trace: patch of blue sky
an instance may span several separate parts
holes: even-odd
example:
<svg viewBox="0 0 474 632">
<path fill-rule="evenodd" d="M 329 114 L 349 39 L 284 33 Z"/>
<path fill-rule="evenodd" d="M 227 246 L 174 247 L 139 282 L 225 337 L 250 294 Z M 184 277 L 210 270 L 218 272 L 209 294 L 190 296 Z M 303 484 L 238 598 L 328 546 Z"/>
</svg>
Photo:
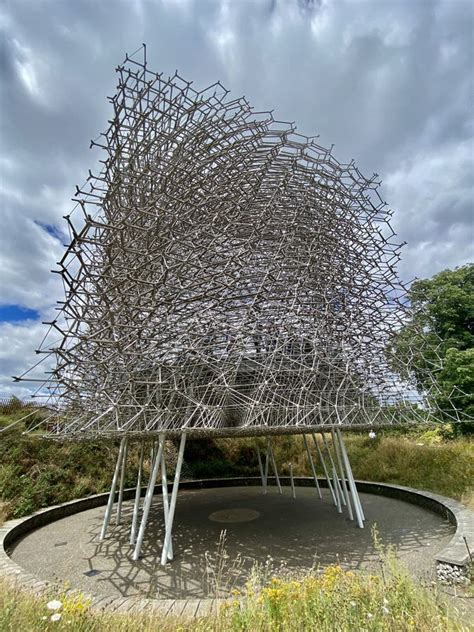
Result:
<svg viewBox="0 0 474 632">
<path fill-rule="evenodd" d="M 67 238 L 64 232 L 63 232 L 57 227 L 51 224 L 44 223 L 34 219 L 35 224 L 44 230 L 50 235 L 62 243 L 66 243 Z"/>
<path fill-rule="evenodd" d="M 29 320 L 38 320 L 40 316 L 39 312 L 35 310 L 23 307 L 16 305 L 4 305 L 0 307 L 0 322 L 19 322 Z"/>
</svg>

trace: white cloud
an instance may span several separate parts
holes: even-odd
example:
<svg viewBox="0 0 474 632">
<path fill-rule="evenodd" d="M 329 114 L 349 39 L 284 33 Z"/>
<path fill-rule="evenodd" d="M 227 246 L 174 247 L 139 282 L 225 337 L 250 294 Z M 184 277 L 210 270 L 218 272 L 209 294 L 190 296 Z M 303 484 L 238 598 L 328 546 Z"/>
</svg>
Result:
<svg viewBox="0 0 474 632">
<path fill-rule="evenodd" d="M 0 235 L 0 303 L 10 305 L 15 305 L 43 311 L 47 309 L 60 298 L 62 287 L 60 282 L 59 275 L 52 274 L 51 270 L 57 268 L 56 262 L 62 257 L 63 249 L 61 243 L 27 217 L 15 217 L 13 212 L 4 213 L 4 218 L 9 228 Z"/>
<path fill-rule="evenodd" d="M 52 359 L 48 356 L 35 354 L 35 351 L 39 346 L 45 334 L 45 326 L 39 322 L 28 320 L 20 324 L 8 323 L 0 323 L 0 361 L 2 368 L 2 375 L 0 375 L 0 392 L 3 398 L 13 394 L 21 398 L 28 397 L 38 389 L 41 383 L 13 382 L 12 376 L 19 376 L 42 360 L 40 365 L 31 371 L 28 376 L 35 379 L 45 379 L 45 371 L 52 369 Z"/>
<path fill-rule="evenodd" d="M 41 105 L 48 105 L 48 100 L 46 94 L 42 88 L 41 84 L 43 77 L 41 76 L 46 70 L 45 65 L 39 56 L 35 55 L 30 47 L 23 44 L 17 39 L 13 39 L 13 43 L 16 53 L 15 63 L 19 78 L 31 98 Z"/>
<path fill-rule="evenodd" d="M 428 276 L 445 268 L 461 265 L 474 258 L 473 246 L 474 240 L 472 218 L 474 194 L 474 146 L 471 139 L 460 143 L 451 143 L 439 148 L 436 152 L 421 152 L 405 160 L 398 169 L 389 176 L 384 185 L 384 193 L 392 206 L 398 210 L 394 217 L 393 224 L 401 239 L 408 242 L 402 262 L 402 272 L 405 278 Z M 416 234 L 416 243 L 411 239 Z"/>
</svg>

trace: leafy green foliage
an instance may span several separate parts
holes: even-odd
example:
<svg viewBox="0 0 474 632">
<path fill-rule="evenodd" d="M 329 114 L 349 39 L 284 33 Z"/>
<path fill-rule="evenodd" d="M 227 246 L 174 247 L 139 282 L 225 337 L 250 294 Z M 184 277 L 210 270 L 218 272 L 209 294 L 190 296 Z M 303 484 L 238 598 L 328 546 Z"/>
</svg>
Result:
<svg viewBox="0 0 474 632">
<path fill-rule="evenodd" d="M 428 386 L 431 379 L 435 379 L 440 390 L 440 395 L 436 402 L 448 417 L 453 411 L 453 407 L 469 415 L 474 414 L 474 265 L 470 264 L 453 270 L 446 270 L 429 279 L 414 281 L 408 295 L 411 306 L 411 316 L 409 322 L 393 338 L 389 351 L 394 368 L 403 374 L 403 367 L 408 366 L 415 376 L 418 386 L 422 390 Z M 438 357 L 443 360 L 442 370 L 438 365 Z"/>
<path fill-rule="evenodd" d="M 447 350 L 443 369 L 438 376 L 438 380 L 443 394 L 450 394 L 450 401 L 441 396 L 439 402 L 441 407 L 448 411 L 451 404 L 458 410 L 462 410 L 470 416 L 474 418 L 474 348 L 459 350 L 452 348 Z"/>
</svg>

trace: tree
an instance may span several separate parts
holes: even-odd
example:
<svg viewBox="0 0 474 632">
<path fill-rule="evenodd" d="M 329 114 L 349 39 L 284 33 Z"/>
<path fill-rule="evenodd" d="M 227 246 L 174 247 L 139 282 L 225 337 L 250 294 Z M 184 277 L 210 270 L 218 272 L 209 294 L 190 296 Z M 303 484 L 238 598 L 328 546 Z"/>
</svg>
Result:
<svg viewBox="0 0 474 632">
<path fill-rule="evenodd" d="M 403 375 L 403 367 L 415 377 L 420 390 L 426 389 L 434 378 L 439 391 L 435 402 L 448 416 L 453 407 L 465 414 L 474 416 L 474 264 L 469 264 L 452 270 L 446 270 L 428 279 L 418 280 L 413 283 L 408 293 L 410 304 L 410 314 L 407 323 L 397 333 L 391 341 L 389 352 L 394 368 Z M 440 358 L 442 362 L 442 370 L 434 370 L 439 363 Z M 471 431 L 474 424 L 469 424 Z"/>
<path fill-rule="evenodd" d="M 439 406 L 443 410 L 449 410 L 450 405 L 474 418 L 474 348 L 466 349 L 461 351 L 451 348 L 446 353 L 443 369 L 439 374 L 438 381 L 441 391 L 438 401 Z M 474 424 L 468 424 L 471 429 Z M 450 393 L 450 399 L 446 398 Z"/>
</svg>

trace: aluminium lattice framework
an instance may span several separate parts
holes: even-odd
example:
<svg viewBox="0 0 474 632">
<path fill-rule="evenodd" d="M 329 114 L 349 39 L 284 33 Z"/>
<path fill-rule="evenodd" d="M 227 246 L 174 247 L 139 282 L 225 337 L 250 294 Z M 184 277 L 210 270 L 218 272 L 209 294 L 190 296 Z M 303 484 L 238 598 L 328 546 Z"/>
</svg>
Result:
<svg viewBox="0 0 474 632">
<path fill-rule="evenodd" d="M 151 72 L 144 61 L 128 58 L 117 68 L 118 84 L 109 128 L 93 143 L 104 151 L 103 170 L 76 193 L 76 210 L 66 218 L 72 240 L 58 266 L 66 294 L 40 352 L 54 356 L 54 366 L 43 388 L 62 413 L 49 433 L 73 437 L 107 434 L 182 433 L 249 434 L 300 432 L 309 427 L 383 425 L 424 416 L 431 401 L 429 389 L 420 394 L 414 384 L 403 380 L 390 367 L 386 358 L 387 340 L 406 319 L 405 289 L 395 273 L 400 250 L 389 223 L 391 213 L 377 194 L 377 176 L 366 179 L 353 163 L 341 164 L 312 138 L 300 135 L 293 124 L 277 121 L 270 112 L 255 112 L 244 98 L 233 99 L 219 82 L 200 92 L 177 74 L 171 77 Z"/>
</svg>

